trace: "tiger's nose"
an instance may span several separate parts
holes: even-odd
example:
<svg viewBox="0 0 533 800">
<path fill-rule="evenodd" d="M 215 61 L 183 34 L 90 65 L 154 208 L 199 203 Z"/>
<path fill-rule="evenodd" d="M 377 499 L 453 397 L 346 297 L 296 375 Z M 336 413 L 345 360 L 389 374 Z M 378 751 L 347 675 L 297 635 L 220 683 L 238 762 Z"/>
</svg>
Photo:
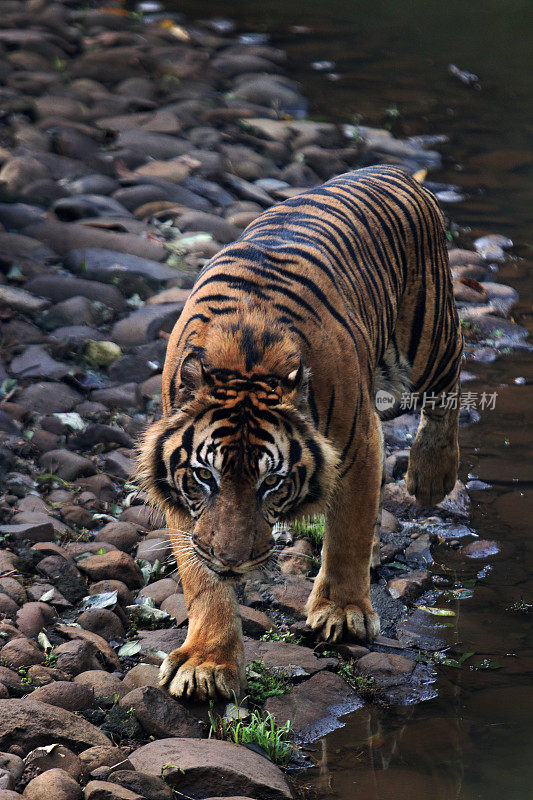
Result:
<svg viewBox="0 0 533 800">
<path fill-rule="evenodd" d="M 236 559 L 228 557 L 223 557 L 220 555 L 217 556 L 219 562 L 224 566 L 229 568 L 238 567 L 244 563 L 244 559 Z"/>
</svg>

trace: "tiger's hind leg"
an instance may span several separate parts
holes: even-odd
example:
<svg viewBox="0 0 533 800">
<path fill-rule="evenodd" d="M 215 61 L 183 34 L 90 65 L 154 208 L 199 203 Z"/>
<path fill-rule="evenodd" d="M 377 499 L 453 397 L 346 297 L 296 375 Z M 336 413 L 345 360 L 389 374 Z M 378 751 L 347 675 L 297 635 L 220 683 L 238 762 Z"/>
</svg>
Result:
<svg viewBox="0 0 533 800">
<path fill-rule="evenodd" d="M 439 407 L 431 408 L 426 407 L 422 409 L 420 422 L 416 437 L 410 452 L 406 482 L 408 492 L 416 498 L 418 504 L 422 506 L 433 506 L 442 500 L 453 488 L 456 482 L 459 459 L 458 432 L 459 415 L 459 381 L 456 386 L 457 392 L 456 408 Z"/>
</svg>

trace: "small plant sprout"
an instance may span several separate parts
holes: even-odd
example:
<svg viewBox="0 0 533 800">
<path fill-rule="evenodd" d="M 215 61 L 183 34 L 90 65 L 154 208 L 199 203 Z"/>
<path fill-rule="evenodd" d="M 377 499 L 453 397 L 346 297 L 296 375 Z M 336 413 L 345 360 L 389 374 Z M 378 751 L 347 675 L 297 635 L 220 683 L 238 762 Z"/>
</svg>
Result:
<svg viewBox="0 0 533 800">
<path fill-rule="evenodd" d="M 215 738 L 240 744 L 253 744 L 263 749 L 277 766 L 287 766 L 296 751 L 296 746 L 290 741 L 291 731 L 291 724 L 289 719 L 282 727 L 278 725 L 270 713 L 263 714 L 257 709 L 253 710 L 246 721 L 240 718 L 239 707 L 237 700 L 235 702 L 236 714 L 230 718 L 226 716 L 217 716 L 210 710 L 209 715 L 210 725 L 209 738 Z"/>
<path fill-rule="evenodd" d="M 271 628 L 261 636 L 261 641 L 283 642 L 287 643 L 298 644 L 302 643 L 302 637 L 294 634 L 287 630 L 278 630 L 274 628 Z"/>
</svg>

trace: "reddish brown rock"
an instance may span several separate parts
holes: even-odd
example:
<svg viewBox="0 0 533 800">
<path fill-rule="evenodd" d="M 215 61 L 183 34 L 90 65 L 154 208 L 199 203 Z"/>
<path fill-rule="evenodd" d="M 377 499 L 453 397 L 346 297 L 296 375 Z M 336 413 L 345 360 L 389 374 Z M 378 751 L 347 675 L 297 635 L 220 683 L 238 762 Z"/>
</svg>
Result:
<svg viewBox="0 0 533 800">
<path fill-rule="evenodd" d="M 354 691 L 340 676 L 330 672 L 316 673 L 311 679 L 299 684 L 284 695 L 268 698 L 265 705 L 265 710 L 274 716 L 280 726 L 289 720 L 297 737 L 303 741 L 312 741 L 342 725 L 337 717 L 362 707 L 363 702 Z"/>
<path fill-rule="evenodd" d="M 16 620 L 17 625 L 24 634 L 29 637 L 36 637 L 40 631 L 50 625 L 57 616 L 57 612 L 50 606 L 42 602 L 26 602 L 17 613 Z"/>
<path fill-rule="evenodd" d="M 86 630 L 93 632 L 101 636 L 108 641 L 122 639 L 125 635 L 125 631 L 121 621 L 117 615 L 112 610 L 104 608 L 97 609 L 91 609 L 81 614 L 77 621 L 79 625 Z"/>
<path fill-rule="evenodd" d="M 45 662 L 46 656 L 36 643 L 25 638 L 16 638 L 7 643 L 0 651 L 0 659 L 2 659 L 2 663 L 14 669 L 27 668 L 34 664 L 41 664 Z"/>
<path fill-rule="evenodd" d="M 70 775 L 74 780 L 78 780 L 83 770 L 82 764 L 78 756 L 70 749 L 62 745 L 56 745 L 52 749 L 39 747 L 28 754 L 25 759 L 25 765 L 35 767 L 43 771 L 56 768 L 62 769 Z"/>
<path fill-rule="evenodd" d="M 64 769 L 54 768 L 46 771 L 29 782 L 24 791 L 24 797 L 28 800 L 42 800 L 45 798 L 53 798 L 53 800 L 80 800 L 83 796 L 82 789 L 74 779 Z"/>
<path fill-rule="evenodd" d="M 56 743 L 62 744 L 76 751 L 97 745 L 109 745 L 109 740 L 99 729 L 89 723 L 83 718 L 63 709 L 39 702 L 28 700 L 7 700 L 3 702 L 0 718 L 0 748 L 20 746 L 25 754 L 37 747 Z"/>
<path fill-rule="evenodd" d="M 144 686 L 133 690 L 124 695 L 119 702 L 125 708 L 132 708 L 137 719 L 148 733 L 156 738 L 173 737 L 203 737 L 203 731 L 198 720 L 192 715 L 185 705 L 158 688 L 151 686 Z"/>
<path fill-rule="evenodd" d="M 74 678 L 74 682 L 87 687 L 91 689 L 98 704 L 106 706 L 112 706 L 116 699 L 121 697 L 130 690 L 120 679 L 110 673 L 103 670 L 90 670 L 79 674 Z"/>
<path fill-rule="evenodd" d="M 81 711 L 94 705 L 94 693 L 90 687 L 72 682 L 66 681 L 55 681 L 34 690 L 30 696 L 31 701 L 38 701 L 62 708 L 69 711 Z"/>
<path fill-rule="evenodd" d="M 96 534 L 95 541 L 100 542 L 107 542 L 113 544 L 117 549 L 130 553 L 139 540 L 138 527 L 132 523 L 122 522 L 109 522 Z"/>
<path fill-rule="evenodd" d="M 114 768 L 122 770 L 133 770 L 133 766 L 127 757 L 126 753 L 120 747 L 112 746 L 108 741 L 108 745 L 93 746 L 83 751 L 80 755 L 80 760 L 82 764 L 84 772 L 88 774 L 101 767 L 105 767 Z"/>
<path fill-rule="evenodd" d="M 156 741 L 137 749 L 129 757 L 136 770 L 152 775 L 161 776 L 164 765 L 169 765 L 165 771 L 166 782 L 181 793 L 206 797 L 222 791 L 225 796 L 246 795 L 264 800 L 288 800 L 292 795 L 282 772 L 270 761 L 250 750 L 226 741 L 179 738 L 170 738 Z"/>
<path fill-rule="evenodd" d="M 140 588 L 143 584 L 142 574 L 139 567 L 128 554 L 117 550 L 101 555 L 96 555 L 83 559 L 78 562 L 79 569 L 87 575 L 93 581 L 107 579 L 123 581 L 129 588 Z"/>
<path fill-rule="evenodd" d="M 179 627 L 186 622 L 188 615 L 187 608 L 184 595 L 176 592 L 165 599 L 161 605 L 161 609 L 169 614 L 175 621 L 177 627 Z"/>
</svg>

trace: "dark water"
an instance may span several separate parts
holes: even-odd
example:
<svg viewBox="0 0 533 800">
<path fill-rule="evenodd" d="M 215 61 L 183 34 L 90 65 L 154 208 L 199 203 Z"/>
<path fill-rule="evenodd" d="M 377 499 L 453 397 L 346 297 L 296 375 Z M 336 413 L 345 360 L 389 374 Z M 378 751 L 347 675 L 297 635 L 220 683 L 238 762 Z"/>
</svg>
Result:
<svg viewBox="0 0 533 800">
<path fill-rule="evenodd" d="M 194 19 L 224 16 L 235 20 L 239 32 L 269 32 L 272 41 L 286 49 L 291 59 L 290 75 L 300 81 L 310 104 L 310 116 L 348 123 L 361 115 L 365 124 L 381 125 L 386 119 L 400 135 L 445 133 L 450 141 L 440 148 L 446 160 L 443 169 L 430 178 L 459 184 L 467 195 L 465 202 L 445 208 L 451 219 L 480 233 L 496 232 L 508 235 L 517 243 L 511 260 L 501 267 L 497 279 L 516 288 L 521 296 L 512 316 L 531 331 L 533 294 L 532 167 L 531 59 L 533 19 L 529 0 L 487 0 L 483 2 L 370 0 L 334 0 L 302 3 L 291 0 L 262 3 L 233 0 L 228 4 L 198 1 L 166 4 Z M 312 788 L 311 797 L 364 800 L 452 800 L 522 800 L 533 797 L 533 641 L 529 614 L 516 610 L 533 601 L 532 551 L 529 544 L 533 515 L 532 357 L 521 351 L 488 363 L 470 362 L 466 368 L 477 377 L 468 389 L 498 393 L 495 411 L 486 411 L 478 424 L 462 430 L 462 480 L 475 475 L 493 488 L 473 493 L 472 527 L 482 538 L 498 540 L 501 553 L 487 560 L 468 560 L 447 549 L 437 550 L 435 570 L 463 582 L 478 577 L 472 598 L 458 601 L 452 627 L 444 631 L 455 652 L 476 651 L 472 661 L 499 662 L 501 669 L 439 668 L 439 698 L 413 707 L 364 710 L 345 717 L 345 726 L 316 743 L 309 751 L 316 766 L 301 777 L 301 784 Z M 481 91 L 470 90 L 446 74 L 450 61 L 480 76 Z M 311 62 L 334 61 L 333 76 L 312 69 Z"/>
</svg>

